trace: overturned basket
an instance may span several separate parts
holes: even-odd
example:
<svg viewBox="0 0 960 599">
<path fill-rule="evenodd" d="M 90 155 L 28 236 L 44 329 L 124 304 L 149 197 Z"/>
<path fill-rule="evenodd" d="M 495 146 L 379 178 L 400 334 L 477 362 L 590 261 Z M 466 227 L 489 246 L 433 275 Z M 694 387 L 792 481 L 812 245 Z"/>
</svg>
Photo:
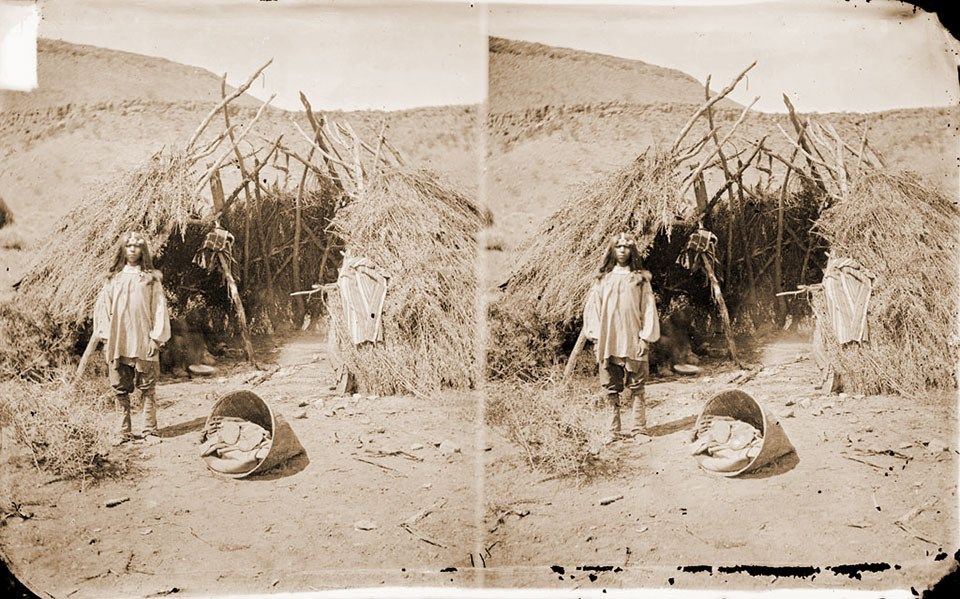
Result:
<svg viewBox="0 0 960 599">
<path fill-rule="evenodd" d="M 235 473 L 223 472 L 212 467 L 208 461 L 204 460 L 210 470 L 220 475 L 238 479 L 265 472 L 305 451 L 292 429 L 280 414 L 272 410 L 268 404 L 253 392 L 242 390 L 229 393 L 218 399 L 206 421 L 205 430 L 209 429 L 212 420 L 217 417 L 233 417 L 240 418 L 261 426 L 271 435 L 271 446 L 269 452 L 251 469 L 245 472 Z"/>
<path fill-rule="evenodd" d="M 727 472 L 704 469 L 709 472 L 728 477 L 738 476 L 760 468 L 790 453 L 796 451 L 778 421 L 771 420 L 758 402 L 745 392 L 736 389 L 720 392 L 707 402 L 697 419 L 695 430 L 699 430 L 701 423 L 705 416 L 726 416 L 748 423 L 761 432 L 761 447 L 759 453 L 743 467 L 737 470 Z"/>
</svg>

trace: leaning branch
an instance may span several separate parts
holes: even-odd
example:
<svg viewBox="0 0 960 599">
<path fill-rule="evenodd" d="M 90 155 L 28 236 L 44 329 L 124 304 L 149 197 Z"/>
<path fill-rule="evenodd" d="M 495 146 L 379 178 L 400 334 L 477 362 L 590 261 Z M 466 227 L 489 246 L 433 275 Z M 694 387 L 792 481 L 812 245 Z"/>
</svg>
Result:
<svg viewBox="0 0 960 599">
<path fill-rule="evenodd" d="M 716 96 L 713 97 L 698 109 L 685 125 L 671 147 L 670 153 L 675 152 L 698 118 L 708 109 L 720 100 L 727 96 L 745 76 L 757 63 L 756 60 L 747 67 L 726 87 Z"/>
<path fill-rule="evenodd" d="M 226 107 L 228 103 L 243 94 L 252 84 L 261 73 L 273 62 L 272 58 L 253 73 L 253 74 L 231 94 L 223 99 L 215 108 L 210 111 L 201 123 L 187 144 L 186 149 L 188 153 L 199 138 L 202 133 L 218 112 Z"/>
<path fill-rule="evenodd" d="M 759 100 L 759 95 L 746 107 L 743 110 L 731 129 L 709 154 L 705 157 L 694 171 L 688 177 L 687 182 L 679 195 L 683 196 L 692 184 L 713 158 L 717 152 L 729 139 L 734 133 L 746 116 L 752 106 Z"/>
<path fill-rule="evenodd" d="M 215 171 L 217 171 L 230 154 L 235 152 L 235 148 L 231 147 L 222 153 L 220 156 L 208 170 L 201 179 L 194 191 L 193 197 L 199 197 L 199 194 Z M 252 129 L 263 113 L 265 109 L 274 98 L 274 93 L 259 109 L 254 117 L 237 137 L 234 146 L 240 143 Z"/>
</svg>

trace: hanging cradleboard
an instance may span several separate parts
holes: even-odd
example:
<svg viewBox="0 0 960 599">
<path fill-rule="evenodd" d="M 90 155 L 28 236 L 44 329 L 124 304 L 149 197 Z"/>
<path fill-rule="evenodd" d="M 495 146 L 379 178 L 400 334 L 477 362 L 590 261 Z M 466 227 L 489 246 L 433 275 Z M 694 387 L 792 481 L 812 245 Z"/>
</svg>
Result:
<svg viewBox="0 0 960 599">
<path fill-rule="evenodd" d="M 838 392 L 843 390 L 843 375 L 827 359 L 825 334 L 831 334 L 839 345 L 869 343 L 869 333 L 868 314 L 874 276 L 854 259 L 848 258 L 835 258 L 831 256 L 828 260 L 820 287 L 826 312 L 825 318 L 817 318 L 813 341 L 814 353 L 823 372 L 821 388 L 829 392 Z"/>
<path fill-rule="evenodd" d="M 345 254 L 336 282 L 343 308 L 344 325 L 349 336 L 349 342 L 356 346 L 373 345 L 383 341 L 383 325 L 382 318 L 390 276 L 387 272 L 378 269 L 370 259 L 363 257 L 356 257 Z M 356 382 L 353 374 L 348 371 L 345 366 L 340 366 L 338 374 L 337 392 L 342 395 L 352 393 L 356 388 Z M 335 330 L 330 330 L 330 342 L 332 347 L 336 346 Z"/>
<path fill-rule="evenodd" d="M 210 273 L 215 267 L 219 267 L 227 288 L 227 292 L 236 314 L 247 360 L 256 365 L 254 353 L 249 333 L 246 315 L 232 271 L 236 262 L 233 256 L 233 247 L 235 239 L 232 233 L 216 224 L 213 230 L 207 234 L 201 246 L 197 251 L 193 259 L 193 263 Z"/>
<path fill-rule="evenodd" d="M 706 261 L 709 261 L 711 266 L 715 267 L 717 263 L 716 250 L 717 238 L 715 234 L 701 227 L 690 236 L 686 245 L 678 257 L 676 263 L 681 265 L 688 270 L 695 272 L 702 269 Z"/>
<path fill-rule="evenodd" d="M 347 254 L 339 272 L 337 282 L 343 304 L 346 323 L 352 343 L 357 346 L 366 343 L 375 344 L 383 340 L 382 316 L 390 275 L 376 267 L 371 260 L 363 257 L 352 257 Z"/>
<path fill-rule="evenodd" d="M 825 269 L 822 283 L 831 327 L 837 340 L 841 345 L 852 342 L 861 343 L 869 340 L 869 335 L 867 315 L 874 276 L 853 259 L 847 258 L 840 259 L 830 258 Z"/>
<path fill-rule="evenodd" d="M 717 305 L 725 336 L 730 356 L 738 365 L 743 366 L 739 359 L 727 306 L 720 287 L 719 281 L 715 273 L 715 267 L 717 263 L 716 250 L 717 239 L 716 235 L 700 226 L 690 237 L 684 249 L 678 257 L 677 263 L 694 272 L 703 270 L 710 285 L 712 297 Z"/>
</svg>

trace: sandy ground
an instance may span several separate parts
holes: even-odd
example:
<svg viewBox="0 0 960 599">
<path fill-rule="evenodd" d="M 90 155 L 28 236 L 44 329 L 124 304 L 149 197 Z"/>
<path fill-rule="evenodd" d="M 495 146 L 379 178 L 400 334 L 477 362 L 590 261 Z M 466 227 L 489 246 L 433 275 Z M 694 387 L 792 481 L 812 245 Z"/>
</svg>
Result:
<svg viewBox="0 0 960 599">
<path fill-rule="evenodd" d="M 137 472 L 132 476 L 83 487 L 77 482 L 53 482 L 36 472 L 7 436 L 0 461 L 14 496 L 34 518 L 10 518 L 0 529 L 0 546 L 9 558 L 12 571 L 34 590 L 55 597 L 143 596 L 175 588 L 188 595 L 300 591 L 347 586 L 410 585 L 473 585 L 476 577 L 468 567 L 477 534 L 477 452 L 474 446 L 476 405 L 471 396 L 447 396 L 445 404 L 407 397 L 341 398 L 328 389 L 336 379 L 322 352 L 324 338 L 300 337 L 282 347 L 275 357 L 279 372 L 253 389 L 286 418 L 306 450 L 306 454 L 257 479 L 235 480 L 214 476 L 198 457 L 199 431 L 212 403 L 222 392 L 243 386 L 251 371 L 237 372 L 222 380 L 175 382 L 158 387 L 163 442 L 154 446 L 135 445 Z M 429 544 L 398 526 L 422 509 L 442 503 L 413 529 L 440 547 Z M 460 450 L 445 456 L 435 444 L 453 442 Z M 115 507 L 105 508 L 105 501 L 122 496 L 131 499 Z M 360 520 L 376 524 L 372 531 L 354 528 Z M 377 456 L 401 449 L 411 456 Z"/>
<path fill-rule="evenodd" d="M 277 373 L 254 389 L 290 422 L 307 454 L 255 480 L 229 480 L 212 475 L 197 456 L 199 430 L 212 402 L 221 392 L 240 387 L 253 373 L 242 369 L 219 380 L 170 382 L 159 389 L 164 440 L 156 446 L 134 445 L 137 467 L 134 475 L 87 486 L 39 475 L 7 435 L 0 458 L 13 495 L 32 519 L 9 518 L 0 529 L 0 544 L 15 574 L 36 590 L 54 597 L 143 596 L 176 588 L 186 595 L 316 590 L 344 586 L 504 586 L 580 588 L 656 587 L 765 589 L 773 587 L 922 588 L 945 575 L 957 544 L 955 410 L 950 398 L 829 397 L 814 390 L 817 373 L 804 338 L 780 340 L 763 349 L 764 371 L 742 386 L 780 422 L 798 452 L 751 476 L 731 480 L 701 471 L 687 449 L 690 427 L 702 404 L 741 371 L 710 364 L 699 378 L 660 379 L 648 386 L 653 437 L 649 443 L 620 442 L 603 450 L 603 472 L 589 479 L 556 479 L 528 467 L 519 448 L 491 429 L 477 436 L 475 396 L 446 396 L 443 402 L 401 397 L 341 398 L 328 388 L 335 379 L 318 337 L 297 337 L 276 351 Z M 422 540 L 398 525 L 428 506 L 440 506 L 416 525 Z M 927 501 L 935 502 L 908 523 L 913 535 L 895 526 L 894 520 Z M 445 456 L 436 445 L 447 440 L 461 450 Z M 109 509 L 104 502 L 124 495 L 131 500 Z M 379 455 L 399 449 L 419 459 Z M 859 578 L 827 568 L 849 565 Z M 356 530 L 359 521 L 375 522 L 374 530 Z M 781 570 L 737 570 L 739 566 L 777 567 Z M 601 498 L 624 497 L 601 507 Z M 888 449 L 899 455 L 876 455 Z"/>
<path fill-rule="evenodd" d="M 528 468 L 520 452 L 498 439 L 485 457 L 486 525 L 486 583 L 493 586 L 742 588 L 763 589 L 774 587 L 920 588 L 941 578 L 951 565 L 957 544 L 956 449 L 956 413 L 954 397 L 920 397 L 916 401 L 895 397 L 825 397 L 813 388 L 818 378 L 806 338 L 779 340 L 763 349 L 761 375 L 739 387 L 761 402 L 768 414 L 778 419 L 798 452 L 755 474 L 732 480 L 702 471 L 687 450 L 691 427 L 704 402 L 739 373 L 713 365 L 701 377 L 657 382 L 648 386 L 652 440 L 644 444 L 627 441 L 611 445 L 604 456 L 617 464 L 607 474 L 588 480 L 553 480 Z M 770 576 L 720 572 L 720 567 L 752 566 L 812 568 L 817 571 L 783 569 Z M 908 524 L 925 542 L 898 528 L 893 521 L 929 499 L 936 502 Z M 826 567 L 863 564 L 886 564 L 880 572 L 859 571 L 859 580 Z M 520 512 L 507 516 L 494 532 L 497 516 L 510 508 Z M 685 566 L 712 566 L 712 571 L 684 572 Z M 601 507 L 600 500 L 620 495 L 624 498 Z M 905 457 L 869 454 L 890 449 Z"/>
</svg>

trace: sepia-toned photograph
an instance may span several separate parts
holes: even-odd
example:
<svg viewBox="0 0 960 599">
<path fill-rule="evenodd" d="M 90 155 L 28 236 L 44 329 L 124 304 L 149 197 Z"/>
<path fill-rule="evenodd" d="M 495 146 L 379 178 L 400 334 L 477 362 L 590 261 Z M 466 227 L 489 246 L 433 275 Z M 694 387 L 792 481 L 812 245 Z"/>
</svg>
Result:
<svg viewBox="0 0 960 599">
<path fill-rule="evenodd" d="M 484 250 L 488 325 L 486 417 L 494 450 L 484 461 L 487 547 L 493 544 L 486 584 L 498 587 L 625 588 L 925 588 L 957 565 L 956 451 L 958 102 L 954 42 L 934 16 L 895 2 L 650 3 L 646 6 L 490 6 L 488 17 L 489 48 L 484 196 L 493 215 Z"/>
<path fill-rule="evenodd" d="M 485 45 L 476 10 L 459 5 L 341 3 L 42 2 L 37 53 L 38 87 L 30 92 L 2 92 L 3 302 L 0 312 L 3 428 L 0 545 L 9 569 L 39 595 L 61 597 L 208 596 L 382 586 L 472 586 L 476 575 L 470 564 L 479 513 L 476 432 L 480 405 L 476 246 L 487 217 L 477 197 L 480 164 L 478 107 L 484 86 Z"/>
<path fill-rule="evenodd" d="M 0 0 L 0 595 L 20 597 L 455 596 L 524 594 L 610 596 L 842 591 L 889 597 L 934 596 L 956 584 L 960 562 L 957 399 L 960 290 L 960 44 L 939 14 L 899 1 L 671 0 L 470 2 L 458 0 Z"/>
</svg>

